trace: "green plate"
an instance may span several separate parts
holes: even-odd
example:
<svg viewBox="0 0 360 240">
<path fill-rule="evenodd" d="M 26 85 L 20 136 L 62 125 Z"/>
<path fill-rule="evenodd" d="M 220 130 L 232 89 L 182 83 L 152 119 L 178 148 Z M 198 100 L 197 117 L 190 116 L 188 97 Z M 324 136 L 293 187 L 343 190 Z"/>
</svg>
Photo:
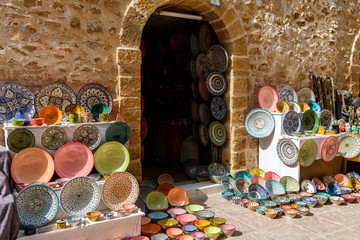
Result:
<svg viewBox="0 0 360 240">
<path fill-rule="evenodd" d="M 286 191 L 289 192 L 298 192 L 300 190 L 300 186 L 298 181 L 294 178 L 290 176 L 285 176 L 280 179 L 280 183 L 284 186 Z"/>
<path fill-rule="evenodd" d="M 34 147 L 35 143 L 35 139 L 33 133 L 26 129 L 17 129 L 10 133 L 7 140 L 7 144 L 10 150 L 16 153 L 17 153 L 24 149 Z"/>
<path fill-rule="evenodd" d="M 215 121 L 211 123 L 209 127 L 209 135 L 211 142 L 217 146 L 222 146 L 224 143 L 226 139 L 226 133 L 225 128 L 220 122 L 216 121 Z"/>
<path fill-rule="evenodd" d="M 298 153 L 298 160 L 299 164 L 303 167 L 308 167 L 311 165 L 312 165 L 316 158 L 318 149 L 317 150 L 317 145 L 315 141 L 310 139 L 302 143 Z"/>
<path fill-rule="evenodd" d="M 129 140 L 130 136 L 130 129 L 128 125 L 124 122 L 118 121 L 113 123 L 106 129 L 105 136 L 106 142 L 115 141 L 124 144 Z"/>
<path fill-rule="evenodd" d="M 302 125 L 303 130 L 306 131 L 316 132 L 318 130 L 319 124 L 319 120 L 317 115 L 313 110 L 309 109 L 304 112 L 301 123 Z"/>
<path fill-rule="evenodd" d="M 125 146 L 120 143 L 115 141 L 111 141 L 103 144 L 97 150 L 94 155 L 95 161 L 95 167 L 98 172 L 103 175 L 106 174 L 118 171 L 125 171 L 129 164 L 130 158 L 129 153 Z"/>
</svg>

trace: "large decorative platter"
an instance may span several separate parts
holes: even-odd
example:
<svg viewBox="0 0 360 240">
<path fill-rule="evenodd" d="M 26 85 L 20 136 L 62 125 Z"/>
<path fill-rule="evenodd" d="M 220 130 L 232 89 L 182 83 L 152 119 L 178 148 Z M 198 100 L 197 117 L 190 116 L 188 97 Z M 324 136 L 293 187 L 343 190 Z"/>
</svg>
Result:
<svg viewBox="0 0 360 240">
<path fill-rule="evenodd" d="M 326 128 L 329 128 L 330 124 L 331 126 L 332 119 L 332 115 L 330 111 L 325 109 L 320 112 L 319 123 L 320 121 L 320 126 L 326 126 Z"/>
<path fill-rule="evenodd" d="M 7 144 L 10 150 L 16 153 L 17 153 L 27 148 L 29 148 L 34 147 L 35 143 L 35 138 L 33 134 L 33 133 L 26 129 L 16 129 L 10 133 L 7 139 Z"/>
<path fill-rule="evenodd" d="M 64 145 L 59 148 L 56 152 L 54 156 L 55 171 L 59 177 L 64 178 L 71 178 L 81 176 L 86 176 L 90 173 L 93 168 L 94 164 L 94 157 L 91 149 L 84 144 L 77 142 L 72 142 Z"/>
<path fill-rule="evenodd" d="M 201 53 L 197 56 L 196 61 L 196 71 L 198 78 L 202 78 L 206 79 L 209 73 L 209 70 L 206 61 L 206 55 L 202 53 Z"/>
<path fill-rule="evenodd" d="M 103 144 L 97 149 L 94 155 L 95 161 L 95 167 L 98 172 L 103 175 L 117 171 L 125 171 L 129 164 L 130 158 L 129 153 L 125 146 L 120 143 L 115 141 L 111 141 Z"/>
<path fill-rule="evenodd" d="M 200 50 L 204 53 L 206 53 L 208 50 L 211 44 L 211 33 L 209 28 L 207 24 L 203 24 L 200 28 L 199 33 L 199 40 Z"/>
<path fill-rule="evenodd" d="M 110 209 L 114 211 L 121 209 L 124 204 L 134 204 L 139 196 L 139 186 L 138 182 L 135 177 L 131 174 L 127 172 L 116 172 L 111 175 L 106 179 L 104 183 L 101 191 L 102 199 L 105 205 Z"/>
<path fill-rule="evenodd" d="M 193 33 L 190 37 L 190 46 L 191 52 L 193 57 L 196 58 L 200 53 L 200 47 L 198 37 L 194 34 Z"/>
<path fill-rule="evenodd" d="M 199 106 L 199 117 L 201 122 L 206 126 L 208 126 L 210 122 L 211 117 L 211 113 L 209 109 L 208 108 L 205 103 L 201 103 Z"/>
<path fill-rule="evenodd" d="M 70 87 L 66 85 L 61 83 L 54 82 L 52 83 L 48 83 L 43 86 L 36 92 L 35 99 L 35 108 L 38 113 L 39 113 L 42 108 L 48 105 L 50 105 L 58 107 L 62 112 L 63 119 L 67 117 L 66 116 L 65 110 L 68 105 L 77 103 L 76 102 L 76 96 L 74 92 Z"/>
<path fill-rule="evenodd" d="M 298 153 L 298 160 L 299 164 L 303 167 L 308 167 L 311 165 L 312 165 L 316 158 L 318 149 L 317 150 L 317 145 L 315 141 L 310 139 L 302 143 Z"/>
<path fill-rule="evenodd" d="M 18 113 L 18 109 L 21 109 L 26 118 L 31 119 L 34 115 L 36 111 L 34 105 L 35 97 L 33 93 L 28 88 L 21 84 L 15 83 L 7 83 L 0 86 L 0 122 L 5 122 L 11 120 Z"/>
<path fill-rule="evenodd" d="M 201 124 L 199 126 L 199 137 L 200 141 L 203 146 L 207 146 L 207 145 L 209 141 L 209 135 L 208 130 L 205 125 Z"/>
<path fill-rule="evenodd" d="M 227 82 L 226 78 L 219 72 L 212 72 L 207 76 L 206 80 L 206 84 L 207 88 L 211 94 L 215 96 L 219 96 L 223 94 L 226 91 L 228 83 Z"/>
<path fill-rule="evenodd" d="M 130 129 L 128 125 L 124 122 L 118 121 L 117 122 L 111 123 L 109 127 L 106 130 L 105 134 L 105 138 L 107 142 L 114 141 L 120 142 L 120 143 L 124 144 L 129 140 L 130 136 Z"/>
<path fill-rule="evenodd" d="M 16 195 L 15 201 L 17 209 L 19 216 L 20 223 L 23 227 L 31 225 L 35 226 L 37 228 L 46 225 L 52 221 L 58 213 L 59 205 L 59 200 L 57 195 L 53 189 L 43 184 L 34 184 L 25 188 Z"/>
<path fill-rule="evenodd" d="M 266 86 L 261 87 L 258 93 L 258 102 L 260 107 L 267 110 L 271 112 L 275 112 L 276 110 L 276 104 L 278 101 L 278 95 L 276 91 L 273 87 L 269 85 L 264 85 Z"/>
<path fill-rule="evenodd" d="M 210 106 L 210 110 L 213 116 L 216 120 L 221 121 L 225 117 L 227 112 L 226 105 L 225 101 L 220 97 L 214 97 L 211 101 Z"/>
<path fill-rule="evenodd" d="M 285 116 L 283 122 L 283 128 L 286 133 L 291 136 L 292 136 L 294 132 L 300 132 L 301 130 L 301 118 L 299 114 L 294 111 L 289 111 Z"/>
<path fill-rule="evenodd" d="M 82 143 L 89 147 L 92 150 L 96 149 L 100 144 L 101 142 L 101 135 L 99 130 L 96 126 L 89 124 L 84 124 L 86 125 L 82 125 L 76 129 L 73 135 L 73 142 L 77 142 Z"/>
<path fill-rule="evenodd" d="M 287 192 L 298 192 L 300 190 L 300 186 L 298 181 L 294 178 L 290 176 L 285 176 L 280 179 L 280 182 L 284 187 Z"/>
<path fill-rule="evenodd" d="M 76 177 L 72 179 L 65 183 L 61 190 L 60 195 L 60 205 L 62 209 L 66 214 L 71 215 L 77 215 L 84 216 L 87 212 L 94 211 L 98 206 L 100 202 L 101 193 L 99 187 L 95 181 L 88 177 L 80 176 L 82 177 Z"/>
<path fill-rule="evenodd" d="M 215 121 L 211 123 L 209 127 L 209 135 L 211 142 L 217 146 L 222 146 L 224 143 L 226 139 L 226 133 L 225 128 L 220 122 L 216 121 Z"/>
<path fill-rule="evenodd" d="M 199 106 L 196 100 L 192 100 L 191 105 L 191 113 L 193 121 L 196 122 L 199 120 L 199 111 L 198 113 L 199 109 L 198 110 Z"/>
<path fill-rule="evenodd" d="M 292 101 L 293 102 L 297 102 L 297 95 L 294 89 L 290 86 L 283 86 L 279 91 L 278 95 L 279 99 L 280 100 L 284 100 L 282 101 L 288 102 Z"/>
<path fill-rule="evenodd" d="M 336 156 L 338 154 L 339 146 L 339 141 L 336 136 L 331 136 L 327 138 L 326 138 L 322 146 L 321 150 L 321 154 L 322 158 L 325 162 L 329 162 L 333 160 Z"/>
<path fill-rule="evenodd" d="M 297 161 L 298 153 L 298 149 L 294 142 L 293 142 L 289 139 L 287 139 L 283 138 L 285 139 L 280 139 L 277 145 L 277 152 L 278 156 L 282 162 L 286 165 L 290 166 L 295 164 Z"/>
<path fill-rule="evenodd" d="M 311 100 L 307 102 L 307 104 L 310 108 L 312 110 L 315 112 L 320 112 L 321 110 L 321 109 L 320 105 L 316 102 L 312 100 Z"/>
<path fill-rule="evenodd" d="M 312 181 L 308 180 L 303 180 L 301 183 L 301 190 L 304 192 L 312 193 L 316 193 L 317 192 L 317 188 L 315 184 Z"/>
<path fill-rule="evenodd" d="M 252 110 L 246 115 L 244 123 L 245 129 L 247 131 L 249 135 L 255 138 L 263 138 L 267 137 L 272 134 L 275 128 L 275 122 L 274 118 L 270 112 L 264 109 L 260 109 L 258 108 L 259 109 L 254 109 Z"/>
<path fill-rule="evenodd" d="M 304 87 L 300 89 L 297 93 L 298 102 L 302 102 L 306 103 L 310 100 L 311 100 L 315 101 L 316 99 L 314 92 L 310 88 L 306 87 Z"/>
<path fill-rule="evenodd" d="M 210 71 L 218 71 L 222 73 L 227 69 L 229 61 L 229 59 L 227 51 L 222 46 L 218 45 L 212 45 L 207 52 L 207 61 L 208 67 Z"/>
<path fill-rule="evenodd" d="M 200 96 L 204 101 L 208 101 L 210 96 L 210 93 L 207 88 L 206 84 L 206 80 L 204 78 L 200 78 L 198 82 L 198 88 Z"/>
<path fill-rule="evenodd" d="M 339 150 L 338 152 L 342 157 L 347 158 L 353 158 L 357 156 L 359 154 L 360 150 L 360 140 L 355 134 L 348 133 L 341 135 L 339 138 Z"/>
<path fill-rule="evenodd" d="M 16 155 L 13 159 L 11 163 L 11 176 L 15 183 L 28 183 L 28 184 L 36 182 L 42 182 L 46 183 L 50 181 L 54 173 L 54 163 L 53 159 L 49 153 L 44 150 L 40 148 L 36 148 L 28 148 L 23 150 Z"/>
<path fill-rule="evenodd" d="M 309 109 L 304 112 L 301 122 L 302 127 L 304 131 L 308 131 L 315 132 L 318 130 L 319 124 L 319 120 L 317 115 L 313 110 Z"/>
<path fill-rule="evenodd" d="M 300 113 L 302 111 L 300 105 L 298 103 L 290 101 L 289 103 L 288 101 L 289 109 L 290 111 L 294 111 L 298 113 Z"/>
<path fill-rule="evenodd" d="M 109 107 L 111 113 L 113 106 L 113 99 L 110 92 L 109 93 L 108 89 L 101 85 L 96 83 L 90 83 L 85 85 L 78 91 L 76 103 L 82 105 L 85 109 L 86 112 L 90 112 L 92 107 L 96 104 L 100 103 L 105 104 Z"/>
<path fill-rule="evenodd" d="M 55 126 L 53 126 L 48 128 L 42 133 L 41 138 L 42 145 L 46 148 L 50 150 L 56 150 L 66 143 L 67 139 L 67 134 L 65 130 L 63 128 Z"/>
</svg>

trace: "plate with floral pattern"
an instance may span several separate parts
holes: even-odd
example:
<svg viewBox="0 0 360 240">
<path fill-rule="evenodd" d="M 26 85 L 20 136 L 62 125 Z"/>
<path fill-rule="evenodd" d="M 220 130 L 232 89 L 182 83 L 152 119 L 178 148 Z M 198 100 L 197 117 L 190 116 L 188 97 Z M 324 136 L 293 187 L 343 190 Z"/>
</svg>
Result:
<svg viewBox="0 0 360 240">
<path fill-rule="evenodd" d="M 357 156 L 359 154 L 360 150 L 360 140 L 355 134 L 348 133 L 341 135 L 339 138 L 339 150 L 338 152 L 342 157 L 347 158 L 353 158 Z"/>
<path fill-rule="evenodd" d="M 328 110 L 325 109 L 320 112 L 319 123 L 320 121 L 320 126 L 324 126 L 328 129 L 331 124 L 333 118 L 331 112 Z"/>
<path fill-rule="evenodd" d="M 228 66 L 229 60 L 228 54 L 224 47 L 223 47 L 219 45 L 212 45 L 207 52 L 207 61 L 208 67 L 210 71 L 218 71 L 222 73 L 226 70 Z"/>
<path fill-rule="evenodd" d="M 272 114 L 268 111 L 264 109 L 260 109 L 259 108 L 251 110 L 247 115 L 246 115 L 244 123 L 245 129 L 249 135 L 255 138 L 265 138 L 272 134 L 275 128 L 275 120 Z"/>
<path fill-rule="evenodd" d="M 321 154 L 322 158 L 325 162 L 329 162 L 331 161 L 337 156 L 339 148 L 339 142 L 336 136 L 331 136 L 327 138 L 326 138 L 323 144 L 322 143 Z"/>
<path fill-rule="evenodd" d="M 286 165 L 290 166 L 295 164 L 297 162 L 298 154 L 298 149 L 294 142 L 293 143 L 290 139 L 282 138 L 284 139 L 280 139 L 277 145 L 277 152 L 278 156 L 282 162 Z"/>
<path fill-rule="evenodd" d="M 26 129 L 16 129 L 10 133 L 7 139 L 7 145 L 11 151 L 17 153 L 27 148 L 29 148 L 34 147 L 35 143 L 35 138 L 33 134 L 33 133 Z"/>
<path fill-rule="evenodd" d="M 317 150 L 317 145 L 315 141 L 310 139 L 308 139 L 302 143 L 298 153 L 298 160 L 299 164 L 303 167 L 308 167 L 312 165 L 316 158 L 318 149 Z"/>
<path fill-rule="evenodd" d="M 294 89 L 290 86 L 286 86 L 288 85 L 284 86 L 280 89 L 278 94 L 279 100 L 284 100 L 282 101 L 288 102 L 292 101 L 293 102 L 297 102 L 297 95 Z"/>
<path fill-rule="evenodd" d="M 304 87 L 300 89 L 297 93 L 298 102 L 302 102 L 306 103 L 310 100 L 315 101 L 316 99 L 315 95 L 312 89 L 311 89 L 307 87 Z"/>
<path fill-rule="evenodd" d="M 90 148 L 92 150 L 96 149 L 100 144 L 101 142 L 101 135 L 99 130 L 96 126 L 89 124 L 86 124 L 79 126 L 75 131 L 73 135 L 73 142 L 79 142 L 84 144 Z"/>
<path fill-rule="evenodd" d="M 46 148 L 50 150 L 56 150 L 66 143 L 67 139 L 67 134 L 65 130 L 63 128 L 55 126 L 53 126 L 48 128 L 42 133 L 41 138 L 42 145 Z"/>
<path fill-rule="evenodd" d="M 108 106 L 111 113 L 113 106 L 113 99 L 111 95 L 111 94 L 107 88 L 99 84 L 95 83 L 90 83 L 85 85 L 78 91 L 77 96 L 76 103 L 79 104 L 84 107 L 86 112 L 91 112 L 91 108 L 96 104 L 100 103 L 104 104 Z"/>
<path fill-rule="evenodd" d="M 283 128 L 286 133 L 291 136 L 292 136 L 294 132 L 300 132 L 301 130 L 301 118 L 299 114 L 297 112 L 293 111 L 289 111 L 285 116 L 283 122 Z"/>
</svg>

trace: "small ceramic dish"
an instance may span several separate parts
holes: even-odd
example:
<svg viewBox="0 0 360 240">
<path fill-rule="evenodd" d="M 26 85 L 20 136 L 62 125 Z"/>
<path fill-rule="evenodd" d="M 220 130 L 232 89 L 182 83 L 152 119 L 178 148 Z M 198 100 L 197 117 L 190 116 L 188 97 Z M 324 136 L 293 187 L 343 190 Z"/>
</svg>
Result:
<svg viewBox="0 0 360 240">
<path fill-rule="evenodd" d="M 196 215 L 192 214 L 181 214 L 183 215 L 179 215 L 176 217 L 176 221 L 177 219 L 181 224 L 182 225 L 193 224 L 196 220 L 197 219 Z"/>
<path fill-rule="evenodd" d="M 267 208 L 263 206 L 260 206 L 256 207 L 256 212 L 258 212 L 260 214 L 264 215 L 265 213 L 265 211 Z"/>
<path fill-rule="evenodd" d="M 277 208 L 273 208 L 278 211 L 278 215 L 281 216 L 282 215 L 284 210 L 280 207 L 275 207 Z"/>
<path fill-rule="evenodd" d="M 233 192 L 225 191 L 226 192 L 222 192 L 221 194 L 224 199 L 229 200 L 230 200 L 230 198 L 235 194 Z"/>
<path fill-rule="evenodd" d="M 260 202 L 260 205 L 265 207 L 268 208 L 273 208 L 277 206 L 277 202 L 269 200 L 264 200 Z"/>
<path fill-rule="evenodd" d="M 300 196 L 297 194 L 289 194 L 285 195 L 291 200 L 289 201 L 293 202 L 301 200 L 301 196 Z"/>
<path fill-rule="evenodd" d="M 232 202 L 236 204 L 239 204 L 241 199 L 242 199 L 242 197 L 238 195 L 233 195 L 231 199 Z"/>
<path fill-rule="evenodd" d="M 192 232 L 191 235 L 192 236 L 194 237 L 194 240 L 204 240 L 205 238 L 205 233 L 204 233 L 200 231 L 194 231 L 196 232 Z"/>
<path fill-rule="evenodd" d="M 306 206 L 312 207 L 316 206 L 317 202 L 318 202 L 317 198 L 311 197 L 305 197 L 301 199 L 304 201 L 302 202 L 304 202 L 308 205 Z"/>
<path fill-rule="evenodd" d="M 12 126 L 16 126 L 14 127 L 19 126 L 23 126 L 24 124 L 24 120 L 22 119 L 12 119 L 11 122 Z"/>
<path fill-rule="evenodd" d="M 113 218 L 114 214 L 113 212 L 107 212 L 103 213 L 103 216 L 105 220 L 109 220 Z"/>
<path fill-rule="evenodd" d="M 223 218 L 215 217 L 217 218 L 215 218 L 210 219 L 210 221 L 212 225 L 217 227 L 221 225 L 226 223 L 226 220 Z"/>
<path fill-rule="evenodd" d="M 136 205 L 134 204 L 125 204 L 121 207 L 126 210 L 126 214 L 128 215 L 134 212 L 136 207 Z"/>
<path fill-rule="evenodd" d="M 164 230 L 165 231 L 169 228 L 176 227 L 177 227 L 177 226 L 179 222 L 177 220 L 173 219 L 163 219 L 159 221 L 158 221 L 157 225 L 158 223 Z"/>
<path fill-rule="evenodd" d="M 214 217 L 215 215 L 216 214 L 212 211 L 208 210 L 200 210 L 202 211 L 198 211 L 194 214 L 198 217 L 199 220 L 208 220 Z"/>
<path fill-rule="evenodd" d="M 336 205 L 340 205 L 345 201 L 344 198 L 337 196 L 330 196 L 329 198 L 331 202 L 332 203 Z"/>
<path fill-rule="evenodd" d="M 278 211 L 274 209 L 269 208 L 265 210 L 266 217 L 267 215 L 268 217 L 273 219 L 278 215 Z"/>
<path fill-rule="evenodd" d="M 284 210 L 283 211 L 292 209 L 292 206 L 290 205 L 283 205 L 280 207 Z"/>
<path fill-rule="evenodd" d="M 354 200 L 359 201 L 360 197 L 360 193 L 351 193 L 349 194 L 355 196 L 356 199 Z"/>
<path fill-rule="evenodd" d="M 247 204 L 247 208 L 248 208 L 253 211 L 256 211 L 256 207 L 259 206 L 259 203 L 255 202 L 248 202 Z"/>
<path fill-rule="evenodd" d="M 44 118 L 33 118 L 31 119 L 30 120 L 30 124 L 34 126 L 40 126 L 44 124 Z"/>
<path fill-rule="evenodd" d="M 298 213 L 298 211 L 294 209 L 289 209 L 291 210 L 286 210 L 284 211 L 285 215 L 291 218 L 294 218 Z"/>
<path fill-rule="evenodd" d="M 228 237 L 231 237 L 233 234 L 236 228 L 236 226 L 232 224 L 222 224 L 224 225 L 220 225 L 220 228 L 224 234 Z"/>
<path fill-rule="evenodd" d="M 323 195 L 315 194 L 317 195 L 312 196 L 317 199 L 319 204 L 322 205 L 323 205 L 327 202 L 328 198 L 327 196 Z"/>
<path fill-rule="evenodd" d="M 172 239 L 178 239 L 183 233 L 182 229 L 178 228 L 169 228 L 166 230 L 166 234 Z"/>
<path fill-rule="evenodd" d="M 98 220 L 101 214 L 101 212 L 99 211 L 90 211 L 92 212 L 88 212 L 86 215 L 88 219 L 92 222 L 94 222 Z"/>
<path fill-rule="evenodd" d="M 218 227 L 212 226 L 208 226 L 210 227 L 206 227 L 204 230 L 205 235 L 210 239 L 217 239 L 219 237 L 221 233 L 221 229 Z"/>
<path fill-rule="evenodd" d="M 117 216 L 119 217 L 123 217 L 127 215 L 127 213 L 125 209 L 119 209 L 117 212 Z M 149 217 L 150 221 L 149 224 L 151 221 L 151 220 Z"/>
<path fill-rule="evenodd" d="M 196 220 L 194 224 L 200 231 L 204 231 L 205 228 L 209 226 L 210 226 L 211 222 L 207 220 L 197 220 L 197 222 Z"/>
<path fill-rule="evenodd" d="M 66 218 L 66 220 L 67 224 L 71 227 L 76 227 L 80 225 L 82 218 L 82 216 L 78 215 L 72 215 Z"/>
<path fill-rule="evenodd" d="M 300 215 L 306 216 L 310 211 L 310 208 L 305 206 L 302 206 L 296 209 Z"/>
<path fill-rule="evenodd" d="M 300 205 L 293 203 L 295 204 L 292 204 L 290 205 L 292 209 L 296 209 L 301 206 L 298 206 Z"/>
</svg>

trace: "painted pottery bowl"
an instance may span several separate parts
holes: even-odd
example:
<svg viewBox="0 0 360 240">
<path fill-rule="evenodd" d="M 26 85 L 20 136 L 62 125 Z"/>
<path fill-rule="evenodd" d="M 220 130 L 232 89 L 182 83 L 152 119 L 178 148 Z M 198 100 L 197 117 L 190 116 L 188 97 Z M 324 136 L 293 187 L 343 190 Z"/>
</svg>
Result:
<svg viewBox="0 0 360 240">
<path fill-rule="evenodd" d="M 270 209 L 266 209 L 265 212 L 266 216 L 268 216 L 268 217 L 273 219 L 274 218 L 278 215 L 278 211 L 274 209 L 268 208 Z"/>
<path fill-rule="evenodd" d="M 327 196 L 317 194 L 313 196 L 313 197 L 317 199 L 319 204 L 322 205 L 323 205 L 327 202 L 328 198 Z"/>
<path fill-rule="evenodd" d="M 216 214 L 212 211 L 208 210 L 200 210 L 202 211 L 198 211 L 194 214 L 198 217 L 199 220 L 208 220 L 214 217 L 215 215 Z"/>
<path fill-rule="evenodd" d="M 257 207 L 256 208 L 256 212 L 257 212 L 263 215 L 265 214 L 265 211 L 267 208 L 263 206 L 259 206 Z"/>
<path fill-rule="evenodd" d="M 298 213 L 298 211 L 294 209 L 289 209 L 291 210 L 286 210 L 284 211 L 285 215 L 291 218 L 294 218 Z"/>
<path fill-rule="evenodd" d="M 301 206 L 303 207 L 300 207 L 296 209 L 300 215 L 306 216 L 310 211 L 310 208 L 305 206 Z"/>
<path fill-rule="evenodd" d="M 332 203 L 336 205 L 340 205 L 345 201 L 344 198 L 337 196 L 330 196 L 329 198 L 331 202 Z"/>
<path fill-rule="evenodd" d="M 92 222 L 94 222 L 98 220 L 101 214 L 101 212 L 99 211 L 90 211 L 92 212 L 88 212 L 86 215 L 88 219 Z"/>
<path fill-rule="evenodd" d="M 224 234 L 228 237 L 231 237 L 233 234 L 236 228 L 236 226 L 232 224 L 224 224 L 220 226 L 220 228 Z"/>
</svg>

